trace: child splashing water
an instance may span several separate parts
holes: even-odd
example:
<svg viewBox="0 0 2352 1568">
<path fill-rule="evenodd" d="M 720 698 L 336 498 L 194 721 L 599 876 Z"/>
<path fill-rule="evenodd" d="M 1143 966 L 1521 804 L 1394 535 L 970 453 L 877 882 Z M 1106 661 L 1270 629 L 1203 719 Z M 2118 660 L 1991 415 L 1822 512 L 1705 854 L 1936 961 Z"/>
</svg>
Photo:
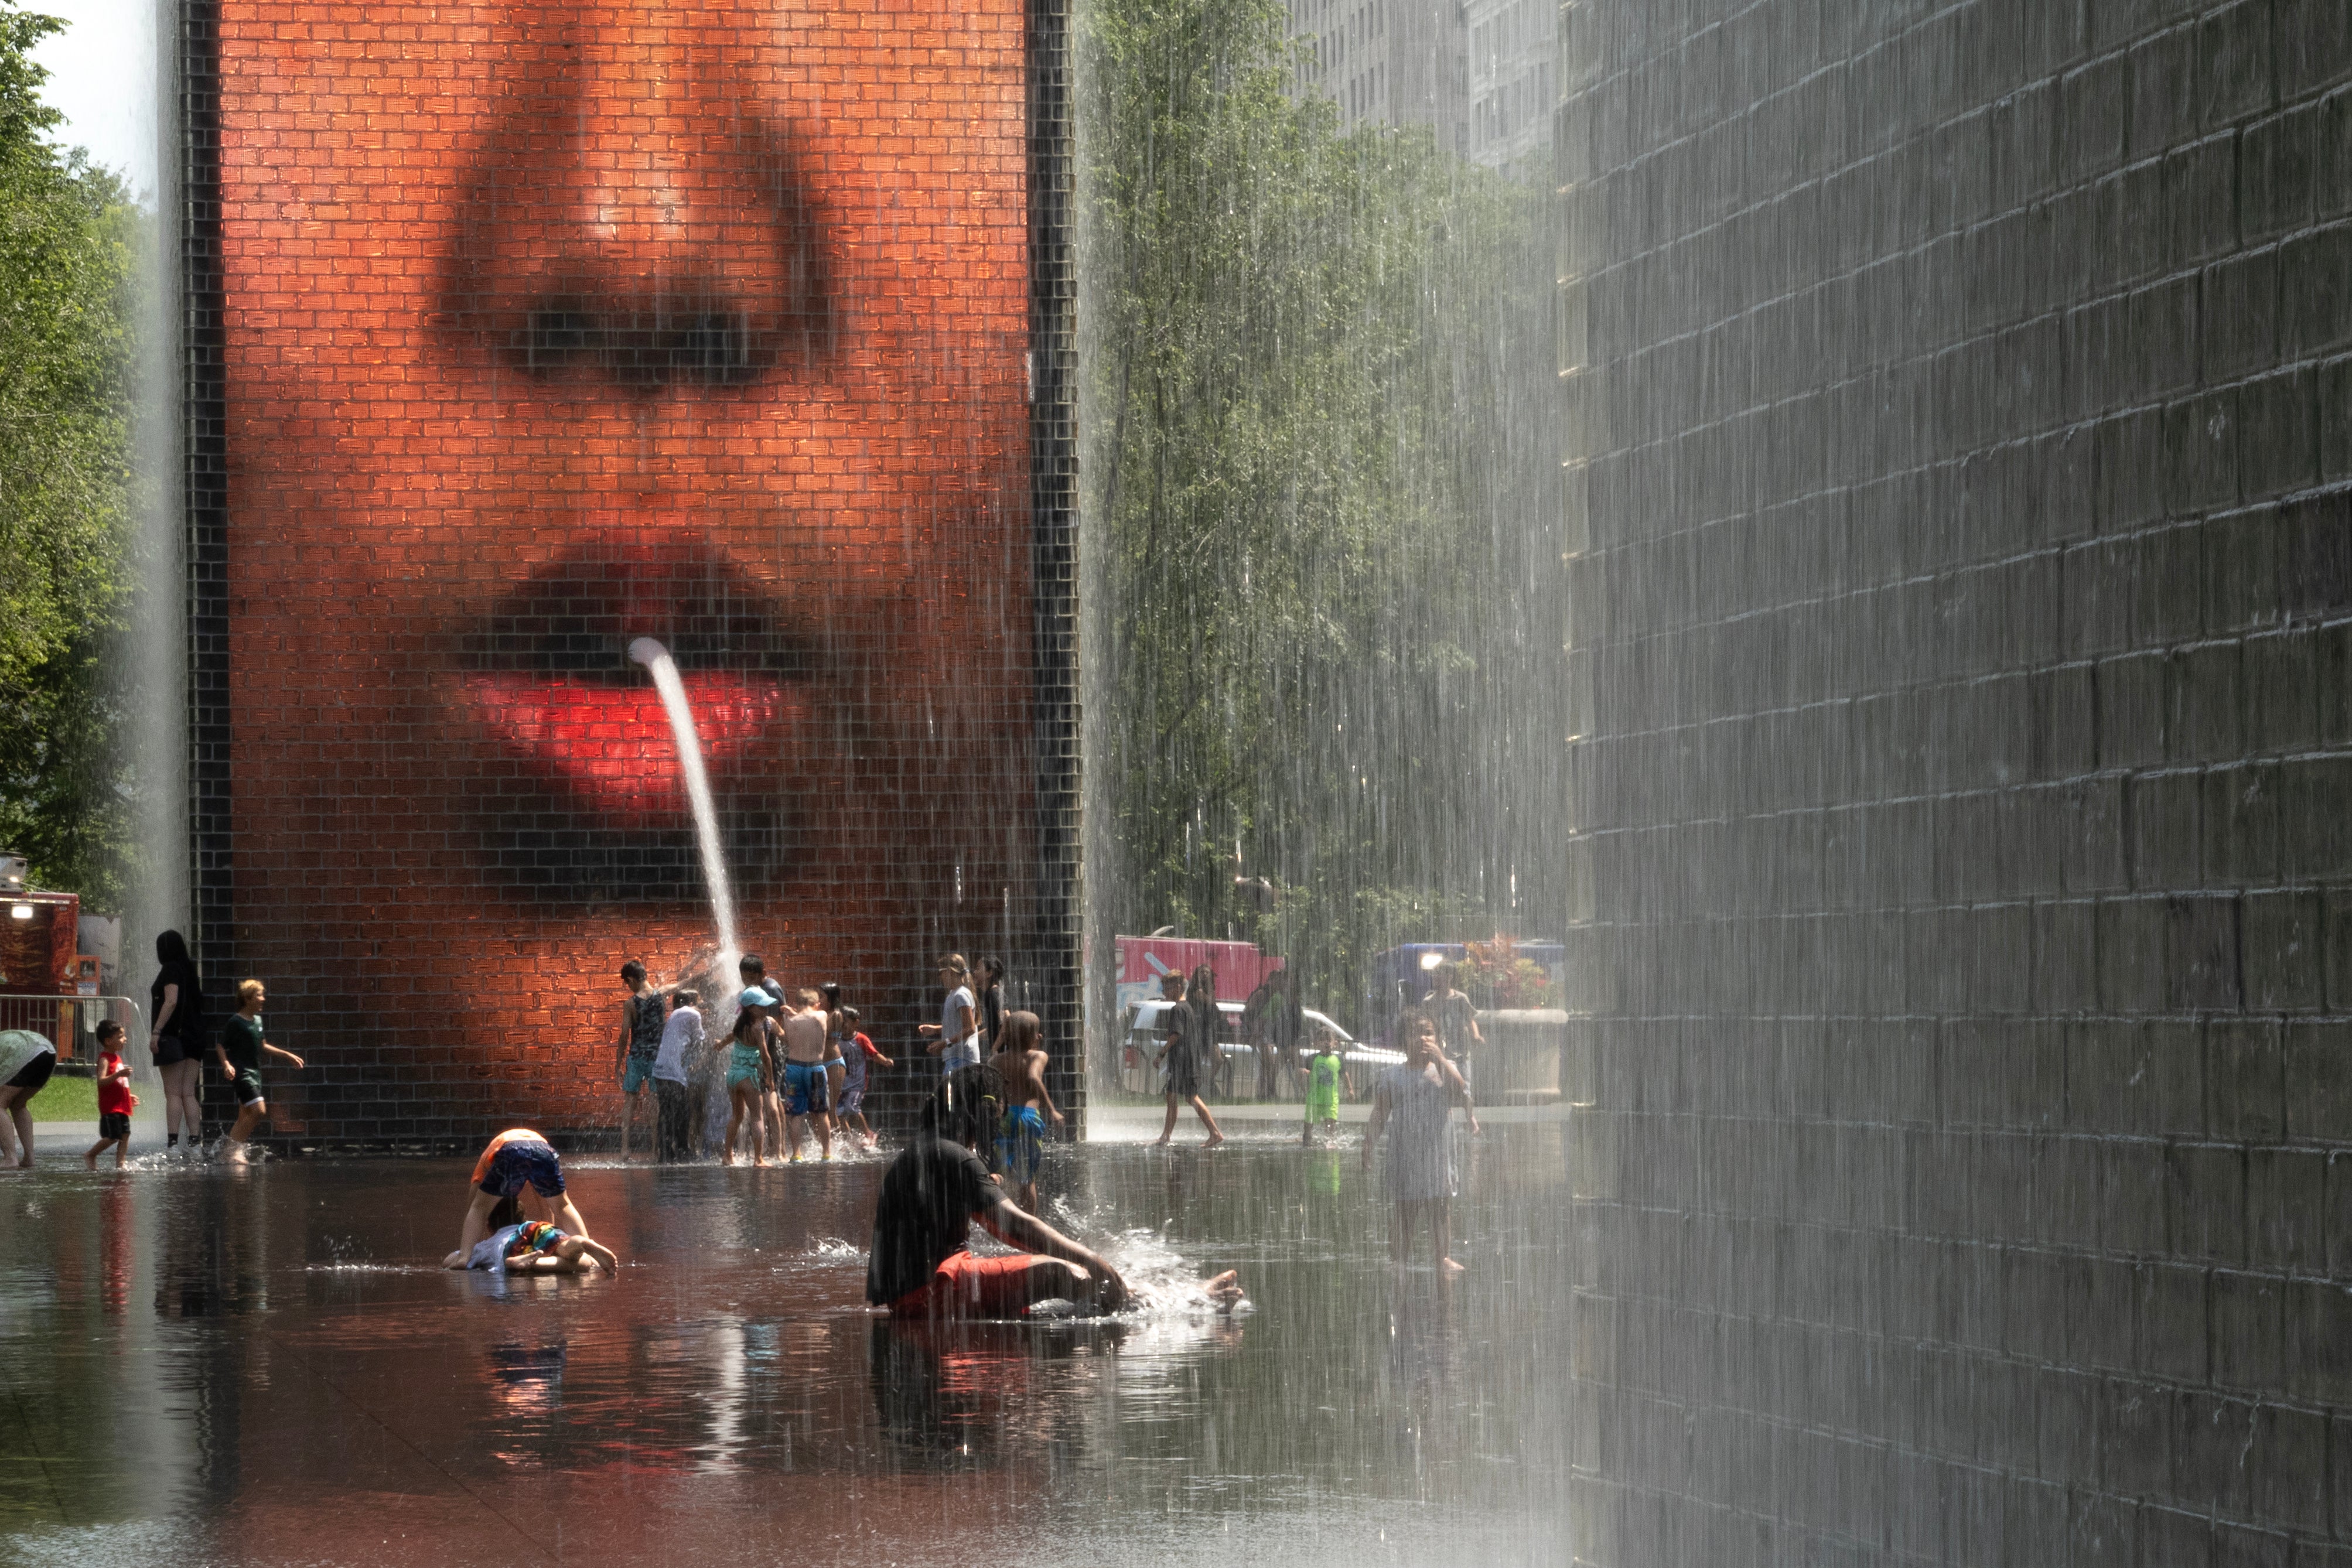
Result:
<svg viewBox="0 0 2352 1568">
<path fill-rule="evenodd" d="M 764 1136 L 764 1101 L 773 1071 L 770 1054 L 771 1030 L 763 1010 L 777 1004 L 776 998 L 756 985 L 740 992 L 726 1076 L 730 1109 L 722 1154 L 722 1165 L 735 1164 L 739 1129 L 743 1131 L 753 1165 L 767 1164 Z"/>
<path fill-rule="evenodd" d="M 1055 1106 L 1044 1081 L 1049 1055 L 1041 1047 L 1043 1024 L 1034 1013 L 1016 1010 L 1007 1015 L 995 1040 L 1000 1049 L 988 1064 L 1004 1085 L 1006 1101 L 996 1139 L 1000 1178 L 1023 1207 L 1034 1213 L 1037 1207 L 1036 1178 L 1044 1160 L 1046 1115 L 1057 1129 L 1066 1124 L 1064 1116 Z"/>
</svg>

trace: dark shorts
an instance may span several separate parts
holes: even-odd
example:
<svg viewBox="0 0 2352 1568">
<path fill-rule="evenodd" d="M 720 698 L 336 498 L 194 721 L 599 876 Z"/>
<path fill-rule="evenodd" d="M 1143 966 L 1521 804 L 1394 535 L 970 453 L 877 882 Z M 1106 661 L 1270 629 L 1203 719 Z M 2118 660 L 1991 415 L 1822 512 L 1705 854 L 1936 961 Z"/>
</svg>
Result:
<svg viewBox="0 0 2352 1568">
<path fill-rule="evenodd" d="M 1189 1099 L 1200 1092 L 1200 1082 L 1198 1052 L 1188 1047 L 1169 1050 L 1166 1057 L 1167 1092 L 1180 1099 Z"/>
<path fill-rule="evenodd" d="M 239 1070 L 234 1076 L 234 1088 L 240 1106 L 266 1103 L 266 1096 L 259 1073 L 255 1069 Z"/>
<path fill-rule="evenodd" d="M 635 1095 L 652 1081 L 652 1072 L 655 1062 L 655 1058 L 631 1056 L 625 1061 L 622 1083 L 625 1096 Z"/>
<path fill-rule="evenodd" d="M 100 1141 L 107 1141 L 129 1138 L 131 1131 L 131 1118 L 128 1113 L 111 1112 L 100 1113 L 99 1120 Z"/>
<path fill-rule="evenodd" d="M 499 1198 L 517 1197 L 526 1185 L 543 1197 L 552 1197 L 562 1194 L 566 1188 L 559 1159 L 551 1146 L 541 1142 L 518 1139 L 499 1148 L 479 1185 L 479 1190 Z"/>
<path fill-rule="evenodd" d="M 58 1062 L 57 1053 L 51 1050 L 38 1053 L 11 1078 L 5 1086 L 26 1091 L 27 1096 L 44 1087 L 50 1078 Z"/>
<path fill-rule="evenodd" d="M 187 1049 L 181 1038 L 173 1035 L 164 1035 L 154 1038 L 151 1042 L 151 1054 L 154 1065 L 161 1067 L 197 1059 L 197 1053 Z"/>
</svg>

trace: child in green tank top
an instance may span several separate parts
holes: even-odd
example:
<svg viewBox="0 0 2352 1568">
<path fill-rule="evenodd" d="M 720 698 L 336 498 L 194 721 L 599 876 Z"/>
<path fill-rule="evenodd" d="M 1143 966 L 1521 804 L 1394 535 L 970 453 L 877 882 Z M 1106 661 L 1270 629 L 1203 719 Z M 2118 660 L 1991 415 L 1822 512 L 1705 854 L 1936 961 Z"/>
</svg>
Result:
<svg viewBox="0 0 2352 1568">
<path fill-rule="evenodd" d="M 1348 1070 L 1336 1040 L 1328 1030 L 1319 1031 L 1315 1050 L 1305 1065 L 1305 1124 L 1302 1134 L 1302 1145 L 1312 1145 L 1319 1130 L 1328 1139 L 1339 1132 L 1340 1099 L 1350 1091 Z"/>
</svg>

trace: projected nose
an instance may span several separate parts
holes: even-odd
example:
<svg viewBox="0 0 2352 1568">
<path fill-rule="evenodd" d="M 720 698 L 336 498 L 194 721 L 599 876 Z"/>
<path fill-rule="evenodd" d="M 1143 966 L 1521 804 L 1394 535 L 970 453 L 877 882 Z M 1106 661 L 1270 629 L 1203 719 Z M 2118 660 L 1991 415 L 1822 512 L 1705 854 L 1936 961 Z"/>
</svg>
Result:
<svg viewBox="0 0 2352 1568">
<path fill-rule="evenodd" d="M 769 375 L 813 374 L 831 347 L 831 319 L 819 216 L 797 167 L 790 133 L 738 87 L 716 45 L 705 48 L 688 11 L 584 8 L 541 45 L 513 88 L 466 184 L 443 319 L 513 368 L 542 379 L 596 377 L 627 387 L 738 385 Z"/>
</svg>

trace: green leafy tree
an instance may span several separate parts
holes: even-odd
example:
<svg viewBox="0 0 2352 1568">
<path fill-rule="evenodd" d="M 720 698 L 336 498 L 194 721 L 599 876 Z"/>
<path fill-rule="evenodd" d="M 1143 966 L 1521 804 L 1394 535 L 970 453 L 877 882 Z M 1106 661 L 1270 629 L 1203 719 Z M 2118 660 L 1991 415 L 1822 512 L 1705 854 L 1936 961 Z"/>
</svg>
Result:
<svg viewBox="0 0 2352 1568">
<path fill-rule="evenodd" d="M 1543 814 L 1526 755 L 1561 734 L 1538 655 L 1560 643 L 1539 592 L 1553 425 L 1537 191 L 1443 154 L 1426 130 L 1341 131 L 1329 101 L 1294 95 L 1284 7 L 1272 0 L 1098 0 L 1079 20 L 1091 99 L 1081 117 L 1084 416 L 1094 686 L 1088 694 L 1097 817 L 1088 873 L 1099 907 L 1119 929 L 1253 936 L 1303 966 L 1313 995 L 1347 1004 L 1372 950 L 1402 937 L 1492 928 L 1509 903 L 1518 859 L 1541 853 L 1525 830 Z"/>
<path fill-rule="evenodd" d="M 36 877 L 110 904 L 121 893 L 131 831 L 126 795 L 116 777 L 110 747 L 122 705 L 109 677 L 109 641 L 120 632 L 128 581 L 135 259 L 142 215 L 115 175 L 45 140 L 61 118 L 37 96 L 47 73 L 29 57 L 32 47 L 65 24 L 0 4 L 0 719 L 11 739 L 0 751 L 0 843 L 31 855 Z"/>
</svg>

